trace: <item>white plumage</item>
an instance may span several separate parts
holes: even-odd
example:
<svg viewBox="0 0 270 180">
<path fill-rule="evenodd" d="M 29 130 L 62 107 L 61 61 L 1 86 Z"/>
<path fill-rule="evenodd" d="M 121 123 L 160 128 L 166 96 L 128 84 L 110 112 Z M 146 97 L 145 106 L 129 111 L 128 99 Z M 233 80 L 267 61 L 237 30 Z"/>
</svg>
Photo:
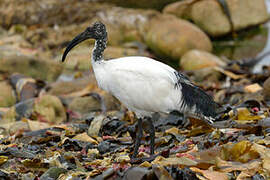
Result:
<svg viewBox="0 0 270 180">
<path fill-rule="evenodd" d="M 175 75 L 175 70 L 164 64 L 146 57 L 132 56 L 130 57 L 125 57 L 107 61 L 100 61 L 96 62 L 92 60 L 92 64 L 96 79 L 98 83 L 99 87 L 112 94 L 124 104 L 129 110 L 134 111 L 139 118 L 146 116 L 151 117 L 151 114 L 157 112 L 164 113 L 168 113 L 174 110 L 179 109 L 182 95 L 180 90 L 174 87 L 177 82 L 177 79 Z"/>
<path fill-rule="evenodd" d="M 150 129 L 151 143 L 151 154 L 154 154 L 154 141 L 155 131 L 151 119 L 152 113 L 169 113 L 172 111 L 178 111 L 187 116 L 201 118 L 210 124 L 216 115 L 216 104 L 209 95 L 199 88 L 195 86 L 183 75 L 164 63 L 159 62 L 150 58 L 137 56 L 126 57 L 105 61 L 103 58 L 103 51 L 105 50 L 107 41 L 107 34 L 105 25 L 97 21 L 93 26 L 88 27 L 85 31 L 77 36 L 70 42 L 65 51 L 61 60 L 64 61 L 69 51 L 78 44 L 83 41 L 91 38 L 96 40 L 94 48 L 92 52 L 92 65 L 97 82 L 99 87 L 112 94 L 118 99 L 130 110 L 134 112 L 138 118 L 138 132 L 135 143 L 133 157 L 136 157 L 140 143 L 140 139 L 142 136 L 142 118 L 144 118 L 150 122 L 151 130 Z"/>
</svg>

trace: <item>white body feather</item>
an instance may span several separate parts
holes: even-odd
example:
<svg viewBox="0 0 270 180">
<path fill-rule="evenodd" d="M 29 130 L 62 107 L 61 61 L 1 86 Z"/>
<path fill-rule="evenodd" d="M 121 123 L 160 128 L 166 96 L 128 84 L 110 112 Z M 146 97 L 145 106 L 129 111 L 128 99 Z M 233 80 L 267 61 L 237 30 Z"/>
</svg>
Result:
<svg viewBox="0 0 270 180">
<path fill-rule="evenodd" d="M 98 61 L 96 62 L 92 60 L 92 64 L 96 79 L 100 88 L 110 93 L 120 100 L 129 110 L 134 111 L 139 118 L 145 116 L 151 116 L 153 112 L 168 113 L 173 110 L 179 110 L 182 95 L 180 89 L 175 87 L 177 80 L 174 69 L 167 65 L 147 57 L 132 56 L 130 57 L 126 57 L 105 61 Z"/>
</svg>

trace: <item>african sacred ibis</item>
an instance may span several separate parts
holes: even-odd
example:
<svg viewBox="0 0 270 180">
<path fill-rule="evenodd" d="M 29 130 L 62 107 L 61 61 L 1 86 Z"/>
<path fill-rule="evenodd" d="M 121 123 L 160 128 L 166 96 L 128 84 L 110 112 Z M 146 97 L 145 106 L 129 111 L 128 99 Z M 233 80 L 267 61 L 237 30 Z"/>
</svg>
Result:
<svg viewBox="0 0 270 180">
<path fill-rule="evenodd" d="M 150 135 L 151 139 L 150 146 L 151 155 L 154 154 L 154 144 L 155 132 L 154 127 L 151 121 L 151 117 L 153 113 L 169 113 L 172 111 L 178 111 L 189 117 L 196 117 L 212 123 L 216 115 L 216 110 L 217 104 L 213 101 L 211 97 L 198 87 L 197 87 L 190 82 L 187 77 L 165 64 L 150 58 L 137 56 L 125 57 L 105 61 L 103 57 L 103 51 L 105 50 L 107 41 L 107 34 L 105 25 L 99 21 L 95 23 L 73 39 L 68 45 L 61 60 L 64 61 L 69 51 L 78 44 L 87 39 L 95 39 L 95 45 L 92 51 L 91 61 L 94 73 L 99 87 L 113 95 L 123 103 L 129 110 L 134 112 L 138 118 L 138 130 L 134 148 L 133 159 L 137 156 L 139 146 L 142 135 L 142 117 L 150 121 L 151 126 Z"/>
</svg>

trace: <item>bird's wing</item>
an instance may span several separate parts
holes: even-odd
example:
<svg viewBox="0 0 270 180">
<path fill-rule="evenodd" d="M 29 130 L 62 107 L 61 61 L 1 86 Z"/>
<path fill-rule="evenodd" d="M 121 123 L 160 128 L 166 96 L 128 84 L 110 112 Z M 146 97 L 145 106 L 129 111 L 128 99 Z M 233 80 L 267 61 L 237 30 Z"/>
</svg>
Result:
<svg viewBox="0 0 270 180">
<path fill-rule="evenodd" d="M 181 98 L 181 92 L 176 87 L 177 79 L 174 73 L 175 71 L 174 69 L 164 64 L 149 58 L 141 57 L 130 57 L 126 58 L 121 58 L 109 61 L 108 61 L 106 69 L 110 78 L 111 85 L 107 89 L 123 103 L 128 107 L 134 107 L 138 109 L 143 109 L 148 111 L 159 112 L 168 112 L 169 110 L 173 110 L 177 108 L 177 105 Z"/>
</svg>

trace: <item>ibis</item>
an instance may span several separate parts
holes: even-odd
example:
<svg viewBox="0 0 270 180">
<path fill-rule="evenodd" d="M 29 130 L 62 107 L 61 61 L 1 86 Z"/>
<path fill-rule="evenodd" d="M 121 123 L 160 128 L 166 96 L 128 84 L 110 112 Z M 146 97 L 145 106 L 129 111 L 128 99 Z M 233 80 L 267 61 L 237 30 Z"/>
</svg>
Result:
<svg viewBox="0 0 270 180">
<path fill-rule="evenodd" d="M 114 96 L 130 110 L 136 114 L 138 120 L 137 124 L 138 130 L 136 136 L 132 158 L 136 158 L 142 135 L 142 121 L 146 120 L 150 122 L 150 152 L 152 156 L 154 152 L 155 129 L 151 120 L 153 113 L 169 113 L 173 111 L 177 111 L 183 114 L 187 117 L 199 118 L 209 123 L 213 123 L 217 114 L 216 111 L 217 105 L 209 95 L 200 88 L 191 83 L 187 77 L 169 66 L 165 64 L 148 57 L 136 56 L 124 57 L 108 60 L 104 60 L 103 53 L 106 47 L 107 41 L 107 33 L 105 25 L 101 22 L 96 22 L 85 29 L 85 31 L 76 36 L 67 46 L 62 57 L 62 62 L 64 61 L 69 51 L 74 47 L 83 41 L 89 39 L 95 39 L 95 44 L 92 53 L 91 60 L 93 71 L 99 87 L 104 90 L 110 93 Z"/>
</svg>

